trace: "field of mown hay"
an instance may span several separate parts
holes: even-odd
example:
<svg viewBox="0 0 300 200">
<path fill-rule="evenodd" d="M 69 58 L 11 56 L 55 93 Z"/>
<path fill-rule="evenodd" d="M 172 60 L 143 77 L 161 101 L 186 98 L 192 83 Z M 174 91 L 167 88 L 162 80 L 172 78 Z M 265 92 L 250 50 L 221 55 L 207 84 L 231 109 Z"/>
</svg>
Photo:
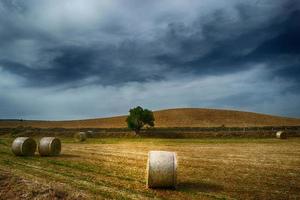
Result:
<svg viewBox="0 0 300 200">
<path fill-rule="evenodd" d="M 36 154 L 34 157 L 16 157 L 11 153 L 10 146 L 12 138 L 0 138 L 0 199 L 49 199 L 53 198 L 72 199 L 197 199 L 300 199 L 300 138 L 291 138 L 286 140 L 270 139 L 164 139 L 108 139 L 89 139 L 84 143 L 76 143 L 70 138 L 62 138 L 63 147 L 61 156 L 55 157 L 41 157 Z M 178 186 L 176 190 L 154 190 L 145 188 L 145 173 L 148 150 L 165 150 L 178 152 Z"/>
</svg>

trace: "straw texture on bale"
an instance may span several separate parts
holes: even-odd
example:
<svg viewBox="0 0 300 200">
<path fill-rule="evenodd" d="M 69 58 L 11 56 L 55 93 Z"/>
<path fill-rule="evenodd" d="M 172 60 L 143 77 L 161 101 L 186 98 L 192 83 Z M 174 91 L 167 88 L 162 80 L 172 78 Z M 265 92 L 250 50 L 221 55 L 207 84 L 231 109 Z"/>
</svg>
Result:
<svg viewBox="0 0 300 200">
<path fill-rule="evenodd" d="M 287 137 L 287 133 L 283 131 L 279 131 L 276 133 L 276 137 L 279 139 L 286 139 Z"/>
<path fill-rule="evenodd" d="M 37 145 L 34 139 L 33 139 L 29 137 L 19 137 L 15 139 L 12 144 L 12 151 L 15 155 L 20 156 L 33 156 L 35 153 Z"/>
<path fill-rule="evenodd" d="M 54 137 L 44 137 L 40 140 L 39 144 L 38 149 L 41 156 L 56 156 L 60 154 L 61 150 L 61 142 L 58 138 Z"/>
<path fill-rule="evenodd" d="M 74 137 L 76 141 L 81 142 L 85 141 L 87 138 L 87 134 L 84 132 L 77 132 L 79 133 L 75 133 Z"/>
<path fill-rule="evenodd" d="M 148 189 L 149 188 L 175 188 L 177 180 L 177 172 L 176 174 L 177 168 L 177 161 L 176 154 L 175 152 L 159 151 L 151 151 L 148 154 L 147 169 L 147 173 L 146 180 Z"/>
</svg>

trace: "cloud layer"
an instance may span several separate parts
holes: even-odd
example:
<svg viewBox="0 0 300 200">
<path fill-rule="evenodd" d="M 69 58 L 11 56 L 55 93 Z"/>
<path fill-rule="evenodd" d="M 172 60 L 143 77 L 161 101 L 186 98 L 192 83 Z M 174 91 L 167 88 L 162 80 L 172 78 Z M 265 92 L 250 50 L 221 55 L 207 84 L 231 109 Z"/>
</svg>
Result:
<svg viewBox="0 0 300 200">
<path fill-rule="evenodd" d="M 216 0 L 194 1 L 148 1 L 128 0 L 124 1 L 66 0 L 39 1 L 3 0 L 0 4 L 0 103 L 0 118 L 53 119 L 74 119 L 107 116 L 127 113 L 130 107 L 140 105 L 153 109 L 176 107 L 211 107 L 244 110 L 296 117 L 300 117 L 300 3 L 296 0 L 270 0 L 250 1 L 233 0 L 222 2 Z"/>
</svg>

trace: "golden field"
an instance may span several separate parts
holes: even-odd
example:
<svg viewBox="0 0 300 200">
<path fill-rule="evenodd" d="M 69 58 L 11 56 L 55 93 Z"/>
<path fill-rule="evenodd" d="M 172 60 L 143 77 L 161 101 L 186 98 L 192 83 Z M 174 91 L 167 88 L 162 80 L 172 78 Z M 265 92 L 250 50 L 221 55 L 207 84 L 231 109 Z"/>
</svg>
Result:
<svg viewBox="0 0 300 200">
<path fill-rule="evenodd" d="M 63 138 L 62 155 L 55 157 L 41 157 L 37 154 L 33 157 L 17 157 L 12 154 L 10 147 L 13 138 L 0 138 L 0 199 L 141 199 L 255 199 L 300 199 L 300 138 L 291 138 L 287 140 L 267 139 L 148 139 L 141 138 L 127 139 L 90 139 L 82 143 L 77 143 L 69 138 Z M 145 179 L 147 154 L 149 150 L 165 150 L 178 152 L 178 185 L 176 190 L 154 189 L 147 189 Z"/>
</svg>

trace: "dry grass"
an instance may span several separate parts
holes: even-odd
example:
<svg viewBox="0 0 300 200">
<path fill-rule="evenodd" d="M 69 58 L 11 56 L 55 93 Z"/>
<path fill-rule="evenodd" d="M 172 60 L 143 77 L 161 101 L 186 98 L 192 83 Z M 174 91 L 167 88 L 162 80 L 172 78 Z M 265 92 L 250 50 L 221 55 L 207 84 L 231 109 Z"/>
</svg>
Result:
<svg viewBox="0 0 300 200">
<path fill-rule="evenodd" d="M 158 127 L 219 127 L 224 125 L 228 127 L 250 127 L 273 126 L 300 126 L 300 119 L 286 118 L 247 112 L 231 111 L 227 110 L 205 109 L 186 108 L 188 109 L 174 109 L 158 111 L 154 112 L 155 120 L 155 126 Z M 0 128 L 23 126 L 28 126 L 42 128 L 123 128 L 127 126 L 125 122 L 126 116 L 120 116 L 118 117 L 104 118 L 84 120 L 64 121 L 0 121 Z"/>
<path fill-rule="evenodd" d="M 1 175 L 7 172 L 17 178 L 21 177 L 27 183 L 26 187 L 22 184 L 10 184 L 10 190 L 19 191 L 15 195 L 32 197 L 33 193 L 39 200 L 45 194 L 45 190 L 40 191 L 35 189 L 35 183 L 43 184 L 38 188 L 47 188 L 50 192 L 58 189 L 49 189 L 55 187 L 63 188 L 64 198 L 75 199 L 79 197 L 89 199 L 93 198 L 104 199 L 296 199 L 300 198 L 300 139 L 277 140 L 273 139 L 207 139 L 201 140 L 171 139 L 92 139 L 81 144 L 75 143 L 70 139 L 63 139 L 62 156 L 42 158 L 37 155 L 33 157 L 15 157 L 10 150 L 10 143 L 13 139 L 0 139 L 0 165 Z M 146 188 L 145 174 L 147 155 L 149 150 L 164 150 L 177 152 L 178 158 L 178 190 L 152 190 Z M 0 183 L 0 194 L 5 195 L 8 188 Z"/>
</svg>

